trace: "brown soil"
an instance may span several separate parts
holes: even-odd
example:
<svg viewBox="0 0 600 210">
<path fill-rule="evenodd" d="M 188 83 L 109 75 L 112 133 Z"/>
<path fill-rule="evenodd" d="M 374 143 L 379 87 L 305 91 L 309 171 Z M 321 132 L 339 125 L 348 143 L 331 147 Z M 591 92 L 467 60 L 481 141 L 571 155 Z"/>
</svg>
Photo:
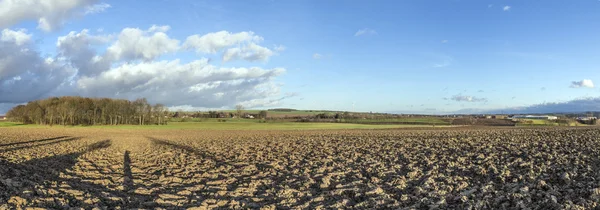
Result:
<svg viewBox="0 0 600 210">
<path fill-rule="evenodd" d="M 249 208 L 276 209 L 334 209 L 343 208 L 366 209 L 427 209 L 431 208 L 454 209 L 513 209 L 523 208 L 546 209 L 598 209 L 600 198 L 600 130 L 593 128 L 494 129 L 490 128 L 417 130 L 279 131 L 213 131 L 84 129 L 54 129 L 11 128 L 0 130 L 0 209 L 35 207 L 59 209 L 81 208 L 158 208 L 175 209 L 196 207 L 201 208 L 244 209 Z"/>
</svg>

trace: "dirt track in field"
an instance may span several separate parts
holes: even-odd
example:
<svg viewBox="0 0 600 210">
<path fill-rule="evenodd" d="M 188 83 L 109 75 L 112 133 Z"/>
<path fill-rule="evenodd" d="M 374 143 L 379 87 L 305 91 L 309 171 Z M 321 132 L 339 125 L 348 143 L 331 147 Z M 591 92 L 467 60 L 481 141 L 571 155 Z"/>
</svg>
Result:
<svg viewBox="0 0 600 210">
<path fill-rule="evenodd" d="M 515 208 L 550 209 L 572 208 L 588 209 L 597 207 L 600 200 L 600 130 L 594 128 L 580 129 L 499 129 L 389 130 L 309 131 L 163 131 L 100 129 L 53 129 L 11 128 L 0 130 L 0 208 L 36 207 L 66 209 L 73 207 L 94 208 L 159 208 L 174 209 L 195 207 L 232 209 L 251 208 L 276 209 L 363 208 L 466 209 Z"/>
</svg>

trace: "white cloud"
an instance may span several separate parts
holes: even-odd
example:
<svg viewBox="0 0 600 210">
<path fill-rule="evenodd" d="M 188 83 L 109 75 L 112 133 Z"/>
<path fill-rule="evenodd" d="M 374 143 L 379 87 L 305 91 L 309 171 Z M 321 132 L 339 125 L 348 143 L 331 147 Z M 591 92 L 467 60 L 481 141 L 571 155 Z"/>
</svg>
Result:
<svg viewBox="0 0 600 210">
<path fill-rule="evenodd" d="M 7 42 L 13 42 L 17 45 L 21 45 L 28 44 L 31 40 L 31 34 L 27 34 L 27 32 L 25 29 L 21 29 L 17 31 L 15 31 L 8 29 L 3 29 L 0 37 L 0 41 Z"/>
<path fill-rule="evenodd" d="M 158 26 L 160 25 L 152 25 L 148 30 L 149 33 L 158 32 L 166 32 L 170 30 L 170 26 L 166 25 Z"/>
<path fill-rule="evenodd" d="M 324 56 L 318 53 L 314 53 L 316 54 L 313 54 L 312 58 L 313 56 L 313 59 L 320 59 L 324 57 Z"/>
<path fill-rule="evenodd" d="M 187 38 L 183 45 L 183 49 L 194 50 L 200 54 L 214 54 L 223 51 L 222 60 L 226 62 L 234 60 L 241 59 L 248 61 L 266 61 L 275 54 L 271 49 L 258 45 L 263 39 L 263 37 L 255 35 L 250 31 L 246 32 L 232 33 L 225 31 L 218 31 L 220 32 L 210 33 L 202 36 L 198 35 L 194 35 L 187 37 Z M 283 51 L 285 47 L 281 45 L 279 46 L 275 46 L 275 50 L 279 52 Z"/>
<path fill-rule="evenodd" d="M 450 98 L 444 98 L 444 100 L 451 100 L 461 102 L 485 102 L 488 100 L 485 98 L 481 98 L 472 96 L 460 95 L 455 95 Z"/>
<path fill-rule="evenodd" d="M 51 31 L 63 25 L 66 20 L 74 15 L 76 11 L 84 9 L 85 7 L 93 5 L 98 0 L 5 0 L 0 2 L 0 28 L 7 28 L 22 21 L 33 20 L 38 22 L 38 28 L 44 31 Z"/>
<path fill-rule="evenodd" d="M 21 103 L 47 96 L 51 92 L 57 88 L 70 76 L 74 73 L 72 69 L 57 62 L 53 59 L 48 59 L 41 57 L 40 53 L 36 51 L 31 42 L 25 40 L 32 36 L 22 31 L 13 31 L 5 29 L 0 40 L 0 103 Z"/>
<path fill-rule="evenodd" d="M 226 50 L 223 55 L 223 61 L 227 62 L 232 60 L 241 59 L 249 61 L 267 61 L 269 57 L 275 54 L 270 49 L 263 47 L 253 43 L 248 44 L 242 47 L 231 48 Z"/>
<path fill-rule="evenodd" d="M 592 80 L 588 79 L 584 79 L 580 81 L 572 81 L 570 87 L 573 88 L 594 88 L 594 84 L 593 84 Z"/>
<path fill-rule="evenodd" d="M 256 35 L 252 32 L 242 32 L 233 34 L 229 32 L 225 31 L 218 31 L 220 32 L 209 33 L 203 36 L 197 35 L 193 35 L 188 37 L 182 46 L 186 49 L 195 49 L 199 53 L 216 53 L 228 47 L 239 44 L 244 43 L 256 43 L 261 41 L 264 39 L 261 37 Z"/>
<path fill-rule="evenodd" d="M 511 6 L 504 6 L 503 9 L 503 11 L 509 11 L 511 8 Z"/>
<path fill-rule="evenodd" d="M 83 95 L 103 97 L 109 97 L 117 94 L 121 97 L 129 98 L 144 97 L 151 99 L 154 103 L 162 103 L 172 105 L 187 105 L 207 107 L 220 107 L 261 98 L 267 98 L 279 94 L 279 88 L 274 86 L 271 80 L 285 72 L 283 68 L 263 69 L 255 67 L 249 68 L 221 68 L 208 64 L 208 59 L 201 59 L 188 63 L 181 64 L 179 60 L 136 63 L 138 64 L 124 64 L 106 71 L 95 77 L 81 77 L 77 82 L 77 87 Z"/>
<path fill-rule="evenodd" d="M 57 41 L 56 45 L 59 58 L 66 61 L 73 67 L 78 70 L 78 74 L 81 76 L 95 75 L 110 68 L 113 61 L 105 56 L 98 55 L 96 51 L 93 47 L 99 45 L 103 45 L 108 43 L 112 40 L 112 36 L 94 35 L 90 35 L 88 30 L 85 29 L 78 33 L 73 31 L 65 36 L 60 36 Z"/>
<path fill-rule="evenodd" d="M 275 45 L 273 49 L 277 52 L 282 52 L 286 50 L 286 47 L 282 45 Z"/>
<path fill-rule="evenodd" d="M 287 71 L 282 68 L 265 69 L 257 67 L 221 67 L 209 64 L 209 58 L 203 58 L 184 63 L 179 60 L 158 60 L 163 53 L 180 52 L 180 41 L 167 36 L 168 26 L 154 26 L 147 30 L 142 30 L 135 28 L 125 28 L 117 36 L 92 34 L 87 28 L 79 32 L 71 32 L 58 38 L 56 43 L 57 53 L 55 57 L 43 58 L 36 52 L 30 36 L 25 30 L 18 31 L 4 30 L 0 45 L 0 103 L 10 104 L 21 103 L 50 96 L 75 95 L 91 97 L 114 97 L 131 99 L 145 97 L 152 103 L 162 103 L 168 106 L 215 107 L 230 107 L 241 103 L 248 107 L 262 107 L 280 104 L 282 100 L 294 95 L 280 95 L 280 84 L 275 83 L 274 79 Z M 250 42 L 237 46 L 222 47 L 227 60 L 238 59 L 266 61 L 274 52 L 255 43 L 257 35 Z M 197 45 L 200 49 L 216 49 L 222 46 L 209 41 L 209 47 Z"/>
<path fill-rule="evenodd" d="M 374 30 L 369 28 L 363 28 L 365 29 L 361 29 L 356 32 L 354 36 L 369 35 L 375 35 L 378 33 Z"/>
<path fill-rule="evenodd" d="M 446 44 L 444 43 L 448 43 L 448 40 L 442 40 L 441 43 Z"/>
<path fill-rule="evenodd" d="M 107 9 L 111 7 L 111 5 L 106 3 L 98 3 L 100 4 L 96 4 L 89 6 L 88 5 L 85 9 L 85 14 L 94 14 L 103 12 Z"/>
<path fill-rule="evenodd" d="M 119 35 L 116 43 L 115 43 L 107 49 L 107 54 L 111 56 L 112 59 L 119 60 L 123 59 L 126 60 L 134 60 L 141 59 L 147 61 L 153 60 L 163 54 L 175 52 L 179 49 L 179 40 L 169 38 L 165 33 L 161 31 L 170 28 L 167 26 L 160 27 L 153 26 L 149 30 L 145 31 L 135 28 L 124 28 Z"/>
</svg>

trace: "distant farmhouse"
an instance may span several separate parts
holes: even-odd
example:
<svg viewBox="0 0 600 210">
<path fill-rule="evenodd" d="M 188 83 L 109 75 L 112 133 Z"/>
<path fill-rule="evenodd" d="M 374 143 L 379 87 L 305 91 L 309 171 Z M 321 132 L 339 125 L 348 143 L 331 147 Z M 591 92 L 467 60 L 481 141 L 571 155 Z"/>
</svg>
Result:
<svg viewBox="0 0 600 210">
<path fill-rule="evenodd" d="M 507 119 L 507 115 L 486 115 L 485 118 L 488 119 Z"/>
<path fill-rule="evenodd" d="M 595 117 L 577 117 L 576 120 L 581 121 L 586 121 L 597 120 L 597 118 Z"/>
<path fill-rule="evenodd" d="M 5 116 L 0 116 L 0 120 L 6 120 L 8 118 Z"/>
<path fill-rule="evenodd" d="M 511 118 L 516 119 L 534 119 L 551 120 L 556 120 L 559 118 L 555 116 L 545 115 L 516 115 Z"/>
</svg>

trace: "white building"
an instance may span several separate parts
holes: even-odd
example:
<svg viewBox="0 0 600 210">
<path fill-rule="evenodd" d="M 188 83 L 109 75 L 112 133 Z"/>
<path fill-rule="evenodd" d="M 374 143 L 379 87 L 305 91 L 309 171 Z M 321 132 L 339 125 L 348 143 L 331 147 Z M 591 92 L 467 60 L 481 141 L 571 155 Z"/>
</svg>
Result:
<svg viewBox="0 0 600 210">
<path fill-rule="evenodd" d="M 511 118 L 516 119 L 535 119 L 552 120 L 556 120 L 559 118 L 555 116 L 543 115 L 516 115 Z"/>
</svg>

